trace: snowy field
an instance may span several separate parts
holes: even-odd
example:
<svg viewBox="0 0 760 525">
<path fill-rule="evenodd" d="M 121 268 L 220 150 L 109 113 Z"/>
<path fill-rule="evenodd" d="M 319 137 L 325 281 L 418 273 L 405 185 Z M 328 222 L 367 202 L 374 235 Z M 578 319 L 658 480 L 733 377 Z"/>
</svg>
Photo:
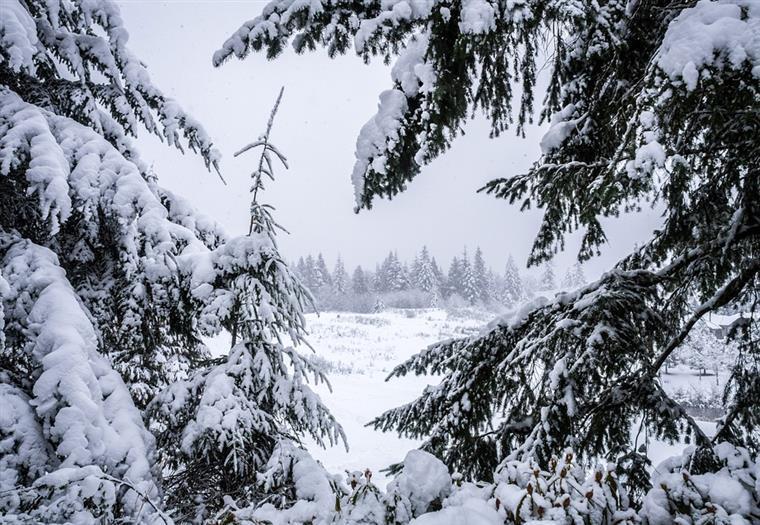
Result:
<svg viewBox="0 0 760 525">
<path fill-rule="evenodd" d="M 406 452 L 418 446 L 419 442 L 369 428 L 364 425 L 384 411 L 408 402 L 417 397 L 427 385 L 437 382 L 436 377 L 420 377 L 410 376 L 384 381 L 393 367 L 429 345 L 441 340 L 475 333 L 491 319 L 491 314 L 471 312 L 452 316 L 441 309 L 389 311 L 375 314 L 363 314 L 330 312 L 308 315 L 309 340 L 315 351 L 312 357 L 326 369 L 333 391 L 322 384 L 316 390 L 344 428 L 350 445 L 347 452 L 342 445 L 323 449 L 312 443 L 307 443 L 309 450 L 332 473 L 369 469 L 374 473 L 373 480 L 383 487 L 388 479 L 380 470 L 403 459 Z M 662 378 L 669 393 L 679 389 L 704 392 L 717 388 L 715 375 L 700 377 L 688 369 L 676 368 Z M 666 458 L 679 453 L 683 446 L 655 443 L 649 448 L 654 467 Z M 700 424 L 709 436 L 714 432 L 715 424 L 707 421 Z M 215 340 L 215 351 L 221 351 L 228 343 Z M 720 375 L 717 382 L 721 384 L 726 378 Z"/>
<path fill-rule="evenodd" d="M 386 410 L 411 401 L 421 393 L 425 386 L 437 382 L 436 378 L 410 376 L 384 381 L 388 374 L 395 366 L 429 345 L 444 339 L 476 333 L 488 317 L 454 317 L 441 310 L 407 310 L 374 314 L 361 314 L 329 312 L 308 316 L 309 340 L 315 350 L 315 356 L 327 369 L 333 392 L 322 386 L 316 389 L 344 428 L 349 442 L 349 451 L 340 445 L 324 450 L 314 446 L 309 447 L 312 454 L 324 464 L 329 471 L 338 473 L 369 468 L 380 486 L 384 486 L 385 476 L 379 470 L 403 459 L 407 451 L 418 446 L 419 442 L 369 428 L 365 424 Z"/>
</svg>

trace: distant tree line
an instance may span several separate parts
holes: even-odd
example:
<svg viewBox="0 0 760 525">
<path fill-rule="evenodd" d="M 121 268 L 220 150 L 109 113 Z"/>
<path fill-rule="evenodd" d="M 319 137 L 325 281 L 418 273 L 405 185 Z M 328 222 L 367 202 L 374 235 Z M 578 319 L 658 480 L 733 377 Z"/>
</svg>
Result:
<svg viewBox="0 0 760 525">
<path fill-rule="evenodd" d="M 482 251 L 478 246 L 472 255 L 465 247 L 460 255 L 454 256 L 445 271 L 424 246 L 411 262 L 401 260 L 396 251 L 392 251 L 372 270 L 357 265 L 350 274 L 339 255 L 331 271 L 322 254 L 302 256 L 294 265 L 298 277 L 314 296 L 316 309 L 364 312 L 379 311 L 385 308 L 421 308 L 436 307 L 459 308 L 472 307 L 494 310 L 512 307 L 541 293 L 562 289 L 574 289 L 587 283 L 582 266 L 577 262 L 566 271 L 560 285 L 557 284 L 553 263 L 545 263 L 539 277 L 523 275 L 510 254 L 502 272 L 497 272 L 487 265 Z"/>
</svg>

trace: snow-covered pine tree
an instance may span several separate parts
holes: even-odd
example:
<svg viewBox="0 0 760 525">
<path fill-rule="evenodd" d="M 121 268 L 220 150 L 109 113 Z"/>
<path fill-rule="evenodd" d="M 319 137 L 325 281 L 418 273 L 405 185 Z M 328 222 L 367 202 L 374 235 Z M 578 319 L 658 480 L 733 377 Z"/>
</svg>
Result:
<svg viewBox="0 0 760 525">
<path fill-rule="evenodd" d="M 438 289 L 441 294 L 443 293 L 442 289 L 446 280 L 446 278 L 439 266 L 434 256 L 431 256 L 431 264 L 432 270 L 438 284 Z"/>
<path fill-rule="evenodd" d="M 168 215 L 170 223 L 186 221 L 194 236 L 210 247 L 217 245 L 223 235 L 212 221 L 192 214 L 183 200 L 160 188 L 129 140 L 141 126 L 179 148 L 188 147 L 202 154 L 208 166 L 216 166 L 219 156 L 203 129 L 172 100 L 162 94 L 152 83 L 145 68 L 126 46 L 127 36 L 116 5 L 106 1 L 60 5 L 37 2 L 21 3 L 14 1 L 3 4 L 3 23 L 8 37 L 2 40 L 0 60 L 2 153 L 2 193 L 4 197 L 0 213 L 3 228 L 54 250 L 74 289 L 96 321 L 102 352 L 107 353 L 128 385 L 138 407 L 143 407 L 176 371 L 187 370 L 203 352 L 188 325 L 182 323 L 184 302 L 172 272 L 165 271 L 167 253 L 178 253 L 186 240 L 142 216 Z M 123 206 L 119 205 L 148 191 L 151 199 Z M 125 181 L 141 178 L 140 188 Z M 116 170 L 126 178 L 108 175 Z"/>
<path fill-rule="evenodd" d="M 261 49 L 274 58 L 292 37 L 298 51 L 324 45 L 332 55 L 353 49 L 365 59 L 401 53 L 392 70 L 393 87 L 381 94 L 378 114 L 360 131 L 353 174 L 357 207 L 369 207 L 376 196 L 391 196 L 403 190 L 421 167 L 446 150 L 466 120 L 480 108 L 491 120 L 494 135 L 511 123 L 515 83 L 521 84 L 517 131 L 531 118 L 536 92 L 536 74 L 549 46 L 552 56 L 542 118 L 552 122 L 541 144 L 543 155 L 526 174 L 492 181 L 486 191 L 511 202 L 542 206 L 544 218 L 528 262 L 540 265 L 562 247 L 567 232 L 582 228 L 581 261 L 597 253 L 606 239 L 601 219 L 653 201 L 663 210 L 663 224 L 645 243 L 591 285 L 495 326 L 483 336 L 433 346 L 397 369 L 395 375 L 435 371 L 447 374 L 438 388 L 427 390 L 419 400 L 376 419 L 377 427 L 428 439 L 423 446 L 463 472 L 488 476 L 502 458 L 533 457 L 543 466 L 566 446 L 572 444 L 583 459 L 606 455 L 618 462 L 622 482 L 640 490 L 647 483 L 646 458 L 629 438 L 635 424 L 647 425 L 650 436 L 672 439 L 691 433 L 699 447 L 688 459 L 693 470 L 713 469 L 721 460 L 712 453 L 712 443 L 724 439 L 759 451 L 760 342 L 750 326 L 743 330 L 740 353 L 727 386 L 729 409 L 711 440 L 665 392 L 657 380 L 659 369 L 703 315 L 729 304 L 757 310 L 760 264 L 760 128 L 757 115 L 759 55 L 755 44 L 760 7 L 751 0 L 569 2 L 565 0 L 428 2 L 306 3 L 276 0 L 236 32 L 214 56 L 214 64 Z"/>
<path fill-rule="evenodd" d="M 433 267 L 429 253 L 426 247 L 423 247 L 419 256 L 418 271 L 416 275 L 415 282 L 417 287 L 424 292 L 433 294 L 437 293 L 440 286 L 437 276 Z"/>
<path fill-rule="evenodd" d="M 110 1 L 56 2 L 7 0 L 0 9 L 0 245 L 3 334 L 0 350 L 0 387 L 3 399 L 0 432 L 0 512 L 6 521 L 27 523 L 94 522 L 171 522 L 163 513 L 158 475 L 153 466 L 153 438 L 146 431 L 139 411 L 158 390 L 206 356 L 194 323 L 193 294 L 175 261 L 182 253 L 207 251 L 221 244 L 224 235 L 214 222 L 195 212 L 183 199 L 161 188 L 129 139 L 142 128 L 180 149 L 188 148 L 199 154 L 209 168 L 216 168 L 219 156 L 202 127 L 153 84 L 144 65 L 127 49 L 128 37 L 116 5 Z"/>
<path fill-rule="evenodd" d="M 504 288 L 504 281 L 502 277 L 490 267 L 487 272 L 487 283 L 488 305 L 492 308 L 500 304 L 502 291 Z"/>
<path fill-rule="evenodd" d="M 301 282 L 308 287 L 307 283 L 308 275 L 308 271 L 307 267 L 306 262 L 302 256 L 300 256 L 295 266 L 295 273 Z"/>
<path fill-rule="evenodd" d="M 463 296 L 463 264 L 457 256 L 454 256 L 450 264 L 446 280 L 446 298 L 455 295 Z"/>
<path fill-rule="evenodd" d="M 580 263 L 577 260 L 571 267 L 567 269 L 562 281 L 562 287 L 566 290 L 571 290 L 586 284 L 586 280 L 584 272 Z"/>
<path fill-rule="evenodd" d="M 332 278 L 322 253 L 319 253 L 315 262 L 314 276 L 315 282 L 314 281 L 315 291 L 316 291 L 324 287 L 328 287 L 332 286 Z"/>
<path fill-rule="evenodd" d="M 503 304 L 509 307 L 516 305 L 525 298 L 522 280 L 519 271 L 512 255 L 510 255 L 505 266 L 504 281 L 503 290 L 501 296 Z"/>
<path fill-rule="evenodd" d="M 0 402 L 3 408 L 0 423 L 0 509 L 4 523 L 114 523 L 122 520 L 135 523 L 170 524 L 172 520 L 161 511 L 162 503 L 156 473 L 152 466 L 153 437 L 148 433 L 123 381 L 98 350 L 97 332 L 54 252 L 16 234 L 1 230 L 0 235 L 0 287 L 4 316 L 3 337 L 0 341 Z"/>
<path fill-rule="evenodd" d="M 351 284 L 351 290 L 354 295 L 361 295 L 369 293 L 369 288 L 366 275 L 361 266 L 357 266 L 354 271 L 352 275 Z"/>
<path fill-rule="evenodd" d="M 307 289 L 312 293 L 316 292 L 322 283 L 317 272 L 316 262 L 313 256 L 310 254 L 306 256 L 305 265 L 305 272 L 304 274 L 305 278 L 304 283 Z"/>
<path fill-rule="evenodd" d="M 379 293 L 385 293 L 391 290 L 390 284 L 391 280 L 391 267 L 393 263 L 394 254 L 391 250 L 388 255 L 381 264 L 376 267 L 375 276 L 375 291 Z"/>
<path fill-rule="evenodd" d="M 478 246 L 475 251 L 472 270 L 477 292 L 478 300 L 484 304 L 488 304 L 491 299 L 489 285 L 488 272 L 481 248 Z"/>
<path fill-rule="evenodd" d="M 416 254 L 412 263 L 409 269 L 409 276 L 411 287 L 419 289 L 419 284 L 418 279 L 421 267 L 421 257 L 422 251 L 420 254 Z"/>
<path fill-rule="evenodd" d="M 573 283 L 573 287 L 579 287 L 587 284 L 587 280 L 583 268 L 582 264 L 577 260 L 572 267 Z"/>
<path fill-rule="evenodd" d="M 409 285 L 409 281 L 404 267 L 398 257 L 397 253 L 393 252 L 389 255 L 385 278 L 387 279 L 387 291 L 400 291 L 408 289 Z"/>
<path fill-rule="evenodd" d="M 342 429 L 306 383 L 311 375 L 315 382 L 327 381 L 323 375 L 292 346 L 287 345 L 286 337 L 295 346 L 304 343 L 305 324 L 303 309 L 309 298 L 308 292 L 294 276 L 279 254 L 276 242 L 277 229 L 281 229 L 272 216 L 273 207 L 260 203 L 260 193 L 264 188 L 264 177 L 274 180 L 274 166 L 279 161 L 287 168 L 286 159 L 271 142 L 272 123 L 282 96 L 281 90 L 262 136 L 237 152 L 236 156 L 255 148 L 262 150 L 252 177 L 251 221 L 248 235 L 230 240 L 203 260 L 196 260 L 193 278 L 198 284 L 214 282 L 214 298 L 205 309 L 201 321 L 222 324 L 232 333 L 232 345 L 228 355 L 215 359 L 184 381 L 175 382 L 158 395 L 148 407 L 148 418 L 157 436 L 162 466 L 168 475 L 168 501 L 179 521 L 218 521 L 225 505 L 245 506 L 258 504 L 265 498 L 282 506 L 292 502 L 291 480 L 285 475 L 276 480 L 262 475 L 272 457 L 292 448 L 281 443 L 299 443 L 305 434 L 319 443 L 345 441 Z"/>
<path fill-rule="evenodd" d="M 561 285 L 564 290 L 570 290 L 574 288 L 574 280 L 573 271 L 572 267 L 567 269 L 563 278 L 562 279 Z"/>
<path fill-rule="evenodd" d="M 544 262 L 542 266 L 542 270 L 540 279 L 539 284 L 539 290 L 544 291 L 557 289 L 555 274 L 553 262 L 549 260 Z"/>
<path fill-rule="evenodd" d="M 348 279 L 349 280 L 343 261 L 339 255 L 336 261 L 331 280 L 332 280 L 332 287 L 334 292 L 340 295 L 345 295 L 349 287 Z"/>
<path fill-rule="evenodd" d="M 733 342 L 720 340 L 709 328 L 704 320 L 700 320 L 691 331 L 683 344 L 680 359 L 684 363 L 703 375 L 710 373 L 717 375 L 719 371 L 731 366 L 731 360 L 736 359 Z"/>
<path fill-rule="evenodd" d="M 401 266 L 401 275 L 402 289 L 406 290 L 414 287 L 411 277 L 411 270 L 407 262 L 404 262 Z"/>
<path fill-rule="evenodd" d="M 460 261 L 461 267 L 461 285 L 460 294 L 470 305 L 474 305 L 479 301 L 480 295 L 479 283 L 477 281 L 473 264 L 471 262 L 466 248 L 465 247 Z"/>
</svg>

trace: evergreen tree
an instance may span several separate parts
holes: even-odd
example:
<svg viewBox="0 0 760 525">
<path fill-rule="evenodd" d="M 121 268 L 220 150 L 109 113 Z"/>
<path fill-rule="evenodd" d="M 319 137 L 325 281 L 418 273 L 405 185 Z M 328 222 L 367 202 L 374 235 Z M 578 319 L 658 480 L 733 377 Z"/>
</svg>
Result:
<svg viewBox="0 0 760 525">
<path fill-rule="evenodd" d="M 503 304 L 507 306 L 513 306 L 519 303 L 525 297 L 522 280 L 517 267 L 512 256 L 510 254 L 505 269 L 503 290 L 501 295 Z"/>
<path fill-rule="evenodd" d="M 438 292 L 442 294 L 442 289 L 446 280 L 446 279 L 435 258 L 436 257 L 431 257 L 431 265 L 432 271 L 438 284 Z"/>
<path fill-rule="evenodd" d="M 455 294 L 462 296 L 463 294 L 463 266 L 458 257 L 454 256 L 450 264 L 446 282 L 446 297 L 449 297 Z"/>
<path fill-rule="evenodd" d="M 487 270 L 482 251 L 478 246 L 474 255 L 473 266 L 473 276 L 477 293 L 478 300 L 485 304 L 489 302 L 491 298 L 489 286 L 488 270 Z"/>
<path fill-rule="evenodd" d="M 379 293 L 385 293 L 392 290 L 391 289 L 392 276 L 393 272 L 392 268 L 394 264 L 394 253 L 391 251 L 381 264 L 376 268 L 375 277 L 375 290 Z"/>
<path fill-rule="evenodd" d="M 308 277 L 309 273 L 308 268 L 304 259 L 302 255 L 298 260 L 295 266 L 295 274 L 304 285 L 308 288 Z"/>
<path fill-rule="evenodd" d="M 265 177 L 273 180 L 275 160 L 287 166 L 285 158 L 270 141 L 272 124 L 282 96 L 281 90 L 263 135 L 237 152 L 236 156 L 258 147 L 261 151 L 252 179 L 251 221 L 248 235 L 231 241 L 209 254 L 204 277 L 218 283 L 221 296 L 211 305 L 214 309 L 231 307 L 231 316 L 224 320 L 232 333 L 232 346 L 227 356 L 211 362 L 185 380 L 173 383 L 150 404 L 148 416 L 158 436 L 159 452 L 164 468 L 170 470 L 168 500 L 181 521 L 210 519 L 231 501 L 237 506 L 257 504 L 268 493 L 286 489 L 288 479 L 279 480 L 285 487 L 266 486 L 262 481 L 262 474 L 271 458 L 282 454 L 282 443 L 297 442 L 306 434 L 321 444 L 325 440 L 334 443 L 343 437 L 343 431 L 305 382 L 310 374 L 318 381 L 324 381 L 322 374 L 282 338 L 289 337 L 294 346 L 302 343 L 305 332 L 303 310 L 309 295 L 279 256 L 276 241 L 277 224 L 273 219 L 271 206 L 258 202 Z M 205 314 L 215 317 L 219 314 L 213 311 Z"/>
<path fill-rule="evenodd" d="M 466 248 L 465 248 L 460 262 L 461 266 L 461 271 L 460 294 L 470 305 L 474 305 L 478 302 L 480 295 L 480 291 L 477 280 L 474 267 L 470 261 Z"/>
<path fill-rule="evenodd" d="M 726 364 L 730 365 L 730 359 L 736 359 L 736 354 L 731 351 L 733 345 L 719 339 L 710 331 L 706 323 L 701 320 L 694 327 L 684 342 L 682 349 L 682 361 L 693 369 L 698 370 L 701 375 L 705 375 L 710 371 L 717 376 L 720 369 L 724 369 Z"/>
<path fill-rule="evenodd" d="M 508 201 L 541 207 L 545 214 L 528 261 L 531 266 L 549 260 L 574 228 L 584 229 L 579 258 L 587 261 L 607 239 L 600 220 L 653 200 L 664 210 L 662 228 L 590 287 L 563 295 L 513 323 L 501 323 L 480 337 L 438 344 L 398 368 L 394 374 L 448 370 L 440 386 L 427 390 L 419 400 L 381 416 L 375 425 L 427 440 L 423 447 L 440 455 L 451 466 L 487 477 L 503 458 L 533 458 L 544 467 L 569 444 L 589 463 L 604 455 L 613 456 L 623 484 L 636 488 L 634 499 L 648 482 L 645 457 L 630 439 L 635 425 L 647 425 L 646 434 L 674 440 L 689 432 L 698 446 L 688 460 L 692 471 L 718 470 L 720 460 L 712 443 L 723 439 L 758 450 L 760 361 L 757 337 L 747 328 L 726 389 L 730 409 L 711 440 L 658 383 L 658 371 L 702 316 L 723 306 L 742 304 L 755 311 L 760 283 L 760 172 L 760 124 L 756 118 L 758 54 L 751 50 L 759 13 L 754 4 L 745 0 L 682 2 L 635 2 L 616 0 L 600 3 L 540 0 L 502 5 L 434 2 L 402 10 L 399 3 L 307 4 L 277 0 L 234 34 L 214 56 L 214 64 L 264 48 L 274 58 L 291 38 L 299 52 L 324 44 L 332 55 L 353 48 L 361 57 L 401 55 L 391 73 L 395 85 L 381 96 L 378 113 L 360 132 L 353 175 L 357 207 L 369 207 L 376 196 L 392 196 L 404 189 L 424 165 L 446 150 L 466 120 L 479 108 L 490 117 L 495 136 L 512 121 L 513 85 L 521 84 L 517 132 L 531 119 L 536 92 L 537 59 L 543 61 L 548 37 L 553 57 L 542 117 L 552 122 L 541 143 L 542 157 L 526 174 L 491 181 L 484 190 Z"/>
<path fill-rule="evenodd" d="M 332 276 L 332 283 L 333 291 L 341 295 L 345 295 L 349 288 L 348 275 L 340 255 L 338 255 Z"/>
<path fill-rule="evenodd" d="M 304 274 L 305 278 L 304 283 L 308 289 L 312 292 L 314 292 L 321 286 L 321 282 L 317 272 L 316 261 L 310 253 L 306 258 L 305 263 L 305 267 Z"/>
<path fill-rule="evenodd" d="M 0 443 L 0 511 L 10 523 L 110 522 L 139 520 L 143 523 L 172 523 L 160 510 L 160 493 L 151 464 L 152 436 L 148 433 L 123 381 L 98 350 L 97 332 L 54 252 L 12 233 L 1 232 L 0 237 L 0 289 L 3 298 L 4 328 L 1 344 L 0 397 L 3 409 Z"/>
<path fill-rule="evenodd" d="M 387 291 L 384 267 L 384 263 L 382 264 L 376 264 L 375 271 L 372 277 L 371 284 L 372 282 L 372 290 L 377 293 L 383 293 Z"/>
<path fill-rule="evenodd" d="M 387 260 L 387 266 L 385 270 L 385 277 L 388 291 L 399 291 L 406 290 L 409 286 L 408 278 L 404 267 L 398 258 L 398 254 L 392 251 Z"/>
<path fill-rule="evenodd" d="M 352 275 L 351 288 L 353 295 L 361 295 L 369 293 L 369 288 L 366 275 L 361 266 L 357 266 Z"/>
<path fill-rule="evenodd" d="M 421 262 L 422 251 L 416 255 L 409 271 L 409 277 L 411 286 L 418 289 L 420 288 L 419 283 L 419 279 L 421 268 L 422 260 Z M 425 247 L 423 247 L 423 251 L 426 251 Z"/>
<path fill-rule="evenodd" d="M 323 255 L 319 253 L 315 262 L 314 271 L 314 284 L 316 291 L 324 287 L 330 287 L 332 284 L 332 279 L 325 261 Z"/>
<path fill-rule="evenodd" d="M 437 294 L 440 284 L 440 283 L 429 254 L 426 247 L 423 248 L 418 259 L 417 270 L 415 280 L 416 287 L 424 292 L 432 294 Z"/>
<path fill-rule="evenodd" d="M 178 148 L 196 151 L 211 170 L 217 167 L 219 155 L 198 122 L 153 84 L 144 65 L 127 47 L 128 38 L 116 4 L 106 1 L 54 2 L 10 0 L 0 7 L 0 282 L 3 335 L 0 339 L 0 413 L 0 514 L 11 523 L 172 523 L 163 510 L 158 472 L 153 463 L 153 438 L 145 429 L 140 411 L 160 389 L 189 371 L 208 356 L 195 323 L 200 315 L 192 294 L 201 293 L 189 280 L 188 265 L 177 260 L 186 252 L 204 253 L 217 248 L 225 239 L 220 227 L 194 210 L 182 198 L 162 188 L 129 139 L 142 128 Z"/>
<path fill-rule="evenodd" d="M 553 264 L 550 260 L 543 263 L 542 271 L 539 284 L 540 291 L 553 290 L 557 288 Z"/>
<path fill-rule="evenodd" d="M 504 283 L 503 278 L 490 268 L 489 267 L 486 278 L 487 282 L 487 295 L 490 306 L 495 306 L 499 304 L 501 300 L 501 295 L 504 288 Z"/>
<path fill-rule="evenodd" d="M 574 282 L 573 267 L 567 269 L 565 274 L 562 280 L 562 288 L 566 290 L 573 289 Z"/>
<path fill-rule="evenodd" d="M 576 261 L 570 268 L 568 268 L 563 278 L 562 285 L 564 289 L 568 290 L 577 288 L 586 284 L 585 274 L 580 263 Z"/>
<path fill-rule="evenodd" d="M 585 273 L 582 266 L 580 262 L 576 261 L 573 266 L 573 277 L 574 283 L 573 283 L 575 287 L 579 287 L 587 284 Z"/>
</svg>

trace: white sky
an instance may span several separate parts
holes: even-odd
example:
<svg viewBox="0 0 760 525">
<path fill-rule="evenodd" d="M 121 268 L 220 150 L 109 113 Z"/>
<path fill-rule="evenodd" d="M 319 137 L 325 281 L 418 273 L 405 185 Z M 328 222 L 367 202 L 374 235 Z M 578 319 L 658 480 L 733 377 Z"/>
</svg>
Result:
<svg viewBox="0 0 760 525">
<path fill-rule="evenodd" d="M 530 128 L 524 141 L 509 131 L 498 139 L 488 139 L 488 125 L 482 118 L 471 123 L 449 152 L 425 168 L 404 193 L 390 201 L 377 199 L 372 210 L 354 214 L 350 173 L 353 165 L 355 139 L 360 128 L 375 112 L 379 92 L 390 87 L 389 69 L 378 60 L 368 66 L 353 54 L 330 60 L 323 49 L 300 57 L 290 50 L 273 62 L 260 55 L 252 55 L 242 62 L 235 59 L 218 68 L 211 67 L 211 54 L 245 21 L 257 15 L 265 3 L 260 1 L 159 1 L 119 0 L 133 51 L 146 63 L 155 83 L 201 121 L 223 155 L 222 172 L 229 184 L 225 187 L 214 174 L 207 173 L 199 157 L 179 154 L 149 137 L 140 137 L 140 150 L 145 161 L 151 162 L 163 185 L 184 195 L 204 212 L 219 220 L 232 234 L 244 234 L 247 228 L 248 186 L 255 155 L 233 158 L 232 153 L 261 134 L 280 85 L 286 89 L 272 139 L 289 160 L 290 171 L 280 170 L 278 179 L 267 190 L 264 200 L 276 206 L 276 217 L 292 234 L 281 238 L 281 249 L 288 258 L 322 251 L 330 265 L 339 252 L 348 265 L 361 264 L 372 269 L 392 248 L 409 260 L 424 243 L 444 266 L 465 246 L 481 246 L 489 264 L 501 271 L 510 252 L 523 266 L 540 221 L 540 210 L 523 213 L 506 202 L 476 192 L 487 180 L 524 172 L 538 156 L 542 129 Z M 660 219 L 649 209 L 643 214 L 608 223 L 609 242 L 602 256 L 585 264 L 588 277 L 598 275 L 650 233 Z M 567 251 L 556 258 L 558 278 L 573 261 L 577 248 L 577 235 L 567 243 Z"/>
</svg>

